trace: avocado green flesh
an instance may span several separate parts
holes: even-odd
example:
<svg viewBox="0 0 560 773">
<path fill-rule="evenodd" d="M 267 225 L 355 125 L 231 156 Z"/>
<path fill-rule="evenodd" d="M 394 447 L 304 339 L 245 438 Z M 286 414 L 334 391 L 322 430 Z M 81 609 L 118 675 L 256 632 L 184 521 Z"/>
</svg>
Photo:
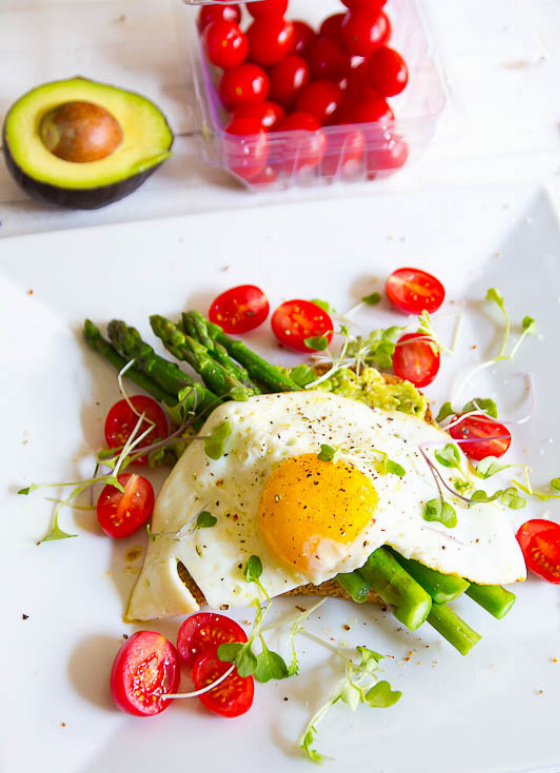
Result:
<svg viewBox="0 0 560 773">
<path fill-rule="evenodd" d="M 149 100 L 135 93 L 81 78 L 72 79 L 45 84 L 32 90 L 19 99 L 11 108 L 4 123 L 4 145 L 9 154 L 11 163 L 18 170 L 19 175 L 53 187 L 69 190 L 88 190 L 112 186 L 152 170 L 170 156 L 173 135 L 162 112 Z M 115 117 L 123 133 L 123 140 L 120 146 L 106 158 L 87 163 L 72 163 L 56 157 L 45 147 L 39 135 L 39 126 L 44 115 L 60 104 L 69 101 L 88 101 L 102 106 Z"/>
<path fill-rule="evenodd" d="M 341 368 L 330 377 L 316 386 L 310 388 L 323 390 L 366 403 L 369 407 L 387 410 L 396 410 L 424 418 L 427 410 L 427 399 L 409 382 L 404 380 L 397 383 L 387 383 L 381 374 L 373 368 L 365 367 L 360 371 L 359 375 L 347 368 Z"/>
</svg>

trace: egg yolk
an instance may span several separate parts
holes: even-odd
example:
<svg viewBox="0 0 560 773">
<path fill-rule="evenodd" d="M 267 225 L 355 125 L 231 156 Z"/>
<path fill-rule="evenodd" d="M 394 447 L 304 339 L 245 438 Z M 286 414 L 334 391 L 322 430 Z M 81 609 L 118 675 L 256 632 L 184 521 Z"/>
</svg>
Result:
<svg viewBox="0 0 560 773">
<path fill-rule="evenodd" d="M 306 575 L 335 571 L 338 564 L 351 554 L 350 547 L 365 528 L 373 522 L 378 500 L 377 492 L 370 479 L 350 463 L 343 461 L 332 463 L 319 460 L 316 454 L 305 454 L 289 458 L 280 464 L 267 481 L 260 497 L 258 515 L 260 529 L 267 546 L 279 560 Z"/>
</svg>

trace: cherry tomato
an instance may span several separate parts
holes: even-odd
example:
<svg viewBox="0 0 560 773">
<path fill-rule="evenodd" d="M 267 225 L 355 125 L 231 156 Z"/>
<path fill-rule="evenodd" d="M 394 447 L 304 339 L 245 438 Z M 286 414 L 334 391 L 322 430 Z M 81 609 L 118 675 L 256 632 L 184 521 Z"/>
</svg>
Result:
<svg viewBox="0 0 560 773">
<path fill-rule="evenodd" d="M 372 179 L 382 176 L 386 176 L 402 167 L 407 161 L 409 154 L 409 148 L 407 143 L 403 139 L 386 132 L 381 143 L 377 142 L 368 150 L 366 163 L 368 176 L 368 179 Z"/>
<path fill-rule="evenodd" d="M 124 493 L 111 484 L 104 486 L 97 501 L 97 516 L 100 527 L 109 536 L 116 538 L 125 538 L 134 533 L 147 522 L 152 512 L 154 504 L 154 491 L 151 482 L 143 477 L 135 474 L 123 473 L 118 476 L 118 481 L 125 488 Z"/>
<path fill-rule="evenodd" d="M 315 304 L 309 301 L 296 299 L 285 302 L 279 306 L 273 314 L 271 322 L 273 332 L 279 342 L 290 348 L 300 352 L 313 352 L 305 343 L 305 338 L 326 336 L 329 343 L 332 339 L 333 331 L 333 324 L 329 314 Z"/>
<path fill-rule="evenodd" d="M 268 155 L 268 144 L 266 132 L 262 127 L 261 121 L 255 118 L 240 118 L 234 116 L 225 129 L 227 133 L 233 135 L 226 144 L 227 164 L 230 171 L 242 178 L 249 181 L 258 176 L 265 167 Z"/>
<path fill-rule="evenodd" d="M 269 78 L 265 70 L 259 66 L 251 63 L 245 63 L 236 67 L 225 70 L 219 84 L 219 93 L 224 106 L 230 110 L 240 105 L 257 102 L 261 102 L 267 97 L 270 87 Z"/>
<path fill-rule="evenodd" d="M 203 33 L 206 54 L 210 62 L 221 68 L 226 69 L 240 65 L 247 57 L 249 46 L 247 36 L 242 32 L 237 23 L 233 21 L 218 20 L 210 23 L 205 29 Z"/>
<path fill-rule="evenodd" d="M 168 425 L 166 416 L 162 408 L 153 398 L 141 395 L 135 395 L 127 400 L 123 399 L 114 404 L 110 409 L 105 420 L 104 431 L 105 439 L 109 448 L 122 448 L 139 422 L 142 415 L 144 419 L 135 434 L 135 438 L 139 437 L 153 424 L 153 428 L 139 444 L 135 447 L 134 452 L 151 445 L 158 440 L 164 439 L 168 434 Z M 146 463 L 148 457 L 140 457 L 133 464 L 140 464 Z M 132 405 L 137 413 L 130 409 L 129 401 Z"/>
<path fill-rule="evenodd" d="M 321 167 L 321 175 L 328 178 L 340 177 L 344 179 L 348 179 L 356 175 L 361 171 L 366 143 L 364 133 L 358 129 L 349 128 L 329 135 L 324 158 Z"/>
<path fill-rule="evenodd" d="M 417 333 L 411 333 L 401 336 L 397 342 L 393 358 L 394 373 L 401 378 L 409 381 L 417 387 L 425 387 L 433 382 L 440 368 L 440 351 L 435 341 L 427 336 Z"/>
<path fill-rule="evenodd" d="M 375 91 L 380 95 L 384 97 L 396 96 L 402 92 L 408 83 L 408 69 L 406 63 L 400 54 L 393 49 L 383 45 L 375 49 L 370 55 L 368 59 L 367 65 L 370 84 Z"/>
<path fill-rule="evenodd" d="M 327 139 L 325 135 L 320 129 L 320 124 L 317 118 L 311 114 L 300 112 L 294 112 L 286 117 L 277 127 L 276 132 L 293 132 L 293 136 L 287 140 L 286 156 L 283 166 L 287 172 L 294 174 L 305 168 L 309 169 L 317 166 L 321 161 L 325 152 Z"/>
<path fill-rule="evenodd" d="M 544 519 L 532 519 L 523 524 L 517 532 L 516 537 L 523 552 L 527 568 L 533 573 L 551 583 L 560 584 L 560 524 Z"/>
<path fill-rule="evenodd" d="M 173 702 L 162 698 L 163 695 L 177 692 L 180 676 L 180 666 L 179 657 L 174 646 L 158 632 L 141 631 L 134 634 L 121 646 L 113 664 L 110 681 L 111 692 L 115 703 L 122 711 L 138 716 L 152 716 L 165 710 Z"/>
<path fill-rule="evenodd" d="M 248 332 L 256 328 L 266 320 L 269 312 L 269 303 L 265 295 L 258 287 L 251 285 L 241 285 L 230 289 L 221 294 L 212 302 L 208 314 L 210 320 L 221 326 L 226 333 L 241 334 Z"/>
<path fill-rule="evenodd" d="M 326 36 L 319 36 L 311 44 L 306 54 L 313 79 L 327 79 L 336 81 L 340 81 L 347 76 L 351 68 L 351 63 L 350 58 L 342 49 L 340 43 L 336 39 Z"/>
<path fill-rule="evenodd" d="M 354 97 L 368 93 L 371 95 L 380 96 L 371 88 L 369 81 L 369 75 L 367 69 L 367 61 L 364 60 L 350 70 L 348 77 L 346 90 L 349 97 Z"/>
<path fill-rule="evenodd" d="M 213 5 L 206 5 L 201 8 L 198 16 L 197 25 L 199 32 L 202 32 L 211 22 L 219 20 L 228 21 L 232 21 L 239 24 L 241 17 L 241 11 L 238 5 L 223 5 L 215 4 Z"/>
<path fill-rule="evenodd" d="M 388 18 L 384 12 L 364 10 L 351 11 L 346 15 L 341 25 L 340 33 L 343 47 L 346 52 L 352 56 L 369 56 L 375 48 L 388 42 L 391 35 L 391 26 Z M 385 97 L 384 93 L 378 92 Z"/>
<path fill-rule="evenodd" d="M 355 96 L 349 95 L 342 107 L 342 113 L 345 123 L 362 124 L 379 124 L 379 126 L 370 127 L 373 133 L 376 135 L 383 132 L 385 126 L 394 120 L 394 114 L 391 108 L 385 99 L 372 92 L 363 93 Z"/>
<path fill-rule="evenodd" d="M 305 86 L 300 92 L 297 98 L 296 107 L 298 112 L 310 113 L 316 117 L 322 125 L 331 123 L 335 114 L 343 100 L 344 93 L 340 86 L 332 81 L 326 80 L 317 80 Z"/>
<path fill-rule="evenodd" d="M 285 116 L 284 108 L 274 102 L 264 100 L 259 102 L 250 103 L 237 107 L 234 114 L 234 119 L 244 119 L 257 120 L 265 130 L 272 131 L 282 121 Z"/>
<path fill-rule="evenodd" d="M 232 619 L 216 613 L 196 613 L 187 618 L 180 627 L 177 640 L 177 649 L 180 657 L 186 665 L 192 666 L 199 656 L 210 649 L 215 650 L 222 644 L 227 643 L 240 642 L 244 643 L 248 640 L 245 631 Z"/>
<path fill-rule="evenodd" d="M 256 177 L 251 178 L 251 185 L 256 186 L 267 186 L 273 184 L 278 178 L 280 170 L 279 170 L 277 165 L 268 162 L 259 173 Z"/>
<path fill-rule="evenodd" d="M 352 11 L 365 9 L 370 11 L 381 10 L 385 4 L 386 4 L 387 0 L 342 0 L 342 2 L 348 9 Z"/>
<path fill-rule="evenodd" d="M 271 16 L 276 16 L 283 17 L 288 7 L 288 0 L 258 0 L 258 2 L 250 2 L 246 4 L 246 7 L 251 16 L 255 19 L 259 19 Z"/>
<path fill-rule="evenodd" d="M 252 676 L 241 678 L 235 669 L 231 675 L 215 688 L 198 697 L 204 706 L 214 713 L 226 717 L 237 717 L 247 712 L 252 706 L 254 695 L 254 680 Z M 230 664 L 222 662 L 218 659 L 216 650 L 207 650 L 198 657 L 192 669 L 192 678 L 196 689 L 201 689 L 213 683 L 230 668 Z"/>
<path fill-rule="evenodd" d="M 292 22 L 285 20 L 280 16 L 265 16 L 254 21 L 246 32 L 249 43 L 249 53 L 252 60 L 265 67 L 273 66 L 292 51 L 294 39 L 294 28 Z"/>
<path fill-rule="evenodd" d="M 511 434 L 505 426 L 484 415 L 469 415 L 459 422 L 449 427 L 448 432 L 455 440 L 462 441 L 460 445 L 465 454 L 470 458 L 478 461 L 488 456 L 502 457 L 511 445 Z"/>
<path fill-rule="evenodd" d="M 294 37 L 292 53 L 300 55 L 304 55 L 315 37 L 315 33 L 312 27 L 311 27 L 306 23 L 299 20 L 293 21 L 294 33 Z"/>
<path fill-rule="evenodd" d="M 337 13 L 326 18 L 322 23 L 319 29 L 319 35 L 322 36 L 332 37 L 339 40 L 341 29 L 341 25 L 346 15 L 345 13 Z"/>
<path fill-rule="evenodd" d="M 301 57 L 293 54 L 285 57 L 270 70 L 271 98 L 286 109 L 292 108 L 298 95 L 304 86 L 308 83 L 310 76 L 309 67 L 306 61 Z"/>
<path fill-rule="evenodd" d="M 424 310 L 431 314 L 440 309 L 445 297 L 445 291 L 443 286 L 437 278 L 422 270 L 414 268 L 401 268 L 391 273 L 386 282 L 385 291 L 391 303 L 401 312 L 407 314 L 420 315 Z"/>
</svg>

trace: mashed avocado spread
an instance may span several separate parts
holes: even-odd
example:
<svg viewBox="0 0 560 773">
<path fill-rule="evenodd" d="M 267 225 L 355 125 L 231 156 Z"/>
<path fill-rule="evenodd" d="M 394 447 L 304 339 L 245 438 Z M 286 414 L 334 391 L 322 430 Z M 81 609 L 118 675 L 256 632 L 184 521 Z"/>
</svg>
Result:
<svg viewBox="0 0 560 773">
<path fill-rule="evenodd" d="M 387 383 L 383 377 L 376 369 L 369 367 L 364 367 L 358 375 L 349 368 L 342 368 L 336 372 L 332 376 L 311 389 L 320 389 L 346 397 L 364 402 L 369 406 L 387 410 L 397 410 L 424 418 L 427 410 L 427 400 L 409 381 L 400 381 L 396 383 Z"/>
</svg>

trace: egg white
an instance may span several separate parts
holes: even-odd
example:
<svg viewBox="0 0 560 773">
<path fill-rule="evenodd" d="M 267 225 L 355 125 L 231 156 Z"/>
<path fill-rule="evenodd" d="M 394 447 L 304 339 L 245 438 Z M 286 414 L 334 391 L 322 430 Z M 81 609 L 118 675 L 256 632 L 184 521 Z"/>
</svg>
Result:
<svg viewBox="0 0 560 773">
<path fill-rule="evenodd" d="M 409 414 L 368 408 L 365 404 L 321 391 L 256 396 L 245 402 L 227 402 L 214 411 L 199 434 L 205 437 L 219 424 L 228 420 L 232 431 L 223 457 L 213 461 L 205 453 L 203 440 L 193 440 L 167 479 L 155 504 L 152 531 L 160 536 L 151 542 L 127 612 L 127 619 L 145 620 L 190 613 L 200 607 L 178 576 L 177 565 L 181 561 L 213 609 L 246 605 L 263 596 L 256 584 L 246 582 L 242 570 L 250 555 L 258 555 L 263 565 L 261 583 L 271 597 L 311 582 L 318 584 L 342 571 L 348 572 L 361 567 L 376 548 L 387 543 L 407 558 L 414 558 L 432 568 L 483 584 L 507 584 L 526 578 L 525 563 L 509 523 L 506 509 L 497 503 L 482 504 L 469 508 L 462 502 L 454 503 L 459 523 L 452 529 L 423 519 L 424 503 L 438 496 L 436 485 L 419 448 L 424 445 L 433 459 L 433 450 L 451 440 L 445 432 Z M 351 553 L 337 567 L 307 577 L 283 564 L 268 549 L 260 533 L 257 514 L 260 494 L 272 470 L 286 458 L 320 451 L 322 443 L 345 450 L 342 456 L 370 478 L 380 498 L 374 519 L 353 543 Z M 376 472 L 374 448 L 405 467 L 405 477 Z M 207 510 L 218 520 L 213 528 L 195 528 L 197 513 Z M 450 470 L 439 468 L 448 482 L 453 476 Z"/>
</svg>

